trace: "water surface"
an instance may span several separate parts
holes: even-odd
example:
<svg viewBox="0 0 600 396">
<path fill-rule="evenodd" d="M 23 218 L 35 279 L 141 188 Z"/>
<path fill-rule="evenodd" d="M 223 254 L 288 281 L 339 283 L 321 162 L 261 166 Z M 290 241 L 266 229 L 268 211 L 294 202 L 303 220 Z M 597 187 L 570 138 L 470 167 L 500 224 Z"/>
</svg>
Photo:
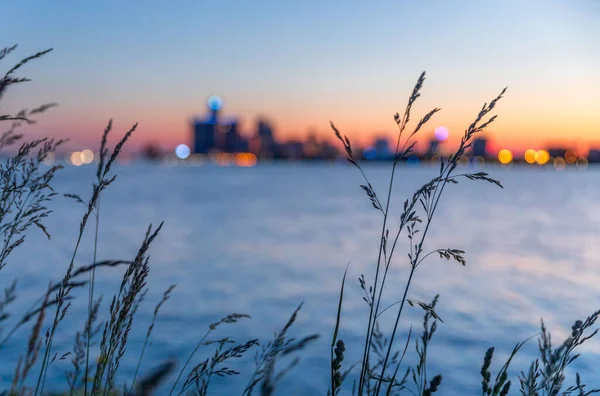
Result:
<svg viewBox="0 0 600 396">
<path fill-rule="evenodd" d="M 102 198 L 98 259 L 133 258 L 149 224 L 165 222 L 161 234 L 152 247 L 148 297 L 140 310 L 122 366 L 122 374 L 132 375 L 155 305 L 168 285 L 178 285 L 159 317 L 141 370 L 146 371 L 171 356 L 183 362 L 211 323 L 231 312 L 250 314 L 252 319 L 218 328 L 213 339 L 229 336 L 241 342 L 251 338 L 270 339 L 302 301 L 303 307 L 291 333 L 296 337 L 318 332 L 323 338 L 301 353 L 302 361 L 282 382 L 278 394 L 325 394 L 329 381 L 329 347 L 343 270 L 350 261 L 340 335 L 347 343 L 347 364 L 359 359 L 368 311 L 356 278 L 362 273 L 372 280 L 381 229 L 381 217 L 358 186 L 363 182 L 358 171 L 345 165 L 303 164 L 260 165 L 246 169 L 234 168 L 137 165 L 117 168 L 118 178 Z M 485 182 L 463 181 L 446 189 L 428 238 L 425 249 L 454 248 L 466 251 L 467 267 L 431 256 L 418 270 L 408 297 L 427 302 L 440 293 L 437 312 L 443 320 L 430 346 L 428 373 L 443 373 L 442 395 L 476 394 L 481 389 L 479 371 L 485 350 L 494 344 L 499 358 L 505 358 L 515 344 L 537 333 L 542 316 L 557 342 L 565 339 L 572 324 L 600 307 L 598 284 L 600 277 L 600 236 L 599 174 L 597 170 L 555 172 L 551 170 L 489 168 L 489 172 L 504 184 L 504 190 Z M 49 281 L 61 278 L 71 256 L 84 207 L 62 197 L 51 204 L 55 212 L 47 223 L 53 239 L 48 242 L 37 230 L 11 257 L 1 279 L 6 284 L 17 276 L 19 298 L 12 310 L 26 309 L 41 294 Z M 417 188 L 436 174 L 437 168 L 401 168 L 392 197 L 390 233 L 396 228 L 403 202 Z M 88 294 L 83 290 L 61 326 L 53 347 L 59 355 L 72 349 L 75 332 L 83 326 Z M 78 193 L 88 199 L 93 179 L 93 168 L 67 168 L 56 178 L 56 191 Z M 402 238 L 389 275 L 386 302 L 392 303 L 401 298 L 407 273 L 407 239 Z M 235 381 L 213 380 L 213 394 L 239 394 L 249 379 L 253 356 L 232 367 L 243 372 Z M 2 388 L 7 387 L 28 334 L 22 333 L 13 338 L 0 370 Z M 587 384 L 600 386 L 600 382 L 591 370 L 600 352 L 600 344 L 591 340 L 577 366 Z M 123 269 L 112 269 L 99 272 L 97 289 L 107 303 L 118 289 Z M 409 326 L 421 330 L 423 310 L 408 306 L 397 345 L 402 349 Z M 384 197 L 389 176 L 389 166 L 375 165 L 366 168 L 375 189 Z M 47 387 L 60 389 L 69 360 L 52 363 Z M 525 370 L 538 349 L 535 340 L 526 345 L 514 362 L 515 369 Z M 93 233 L 87 232 L 76 260 L 79 266 L 92 261 Z M 395 314 L 392 308 L 382 317 L 382 330 L 388 331 Z M 196 363 L 208 357 L 209 349 L 194 359 Z M 107 318 L 108 306 L 103 304 L 103 319 Z M 493 374 L 502 366 L 497 359 Z"/>
</svg>

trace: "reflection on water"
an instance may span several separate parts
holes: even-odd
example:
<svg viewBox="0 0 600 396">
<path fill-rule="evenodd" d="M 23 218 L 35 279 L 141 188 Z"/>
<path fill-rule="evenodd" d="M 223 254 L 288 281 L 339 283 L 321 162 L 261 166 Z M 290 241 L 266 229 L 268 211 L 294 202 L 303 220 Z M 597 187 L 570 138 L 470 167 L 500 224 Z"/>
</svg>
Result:
<svg viewBox="0 0 600 396">
<path fill-rule="evenodd" d="M 120 176 L 101 201 L 100 259 L 133 257 L 149 223 L 165 222 L 163 231 L 151 250 L 150 292 L 134 328 L 130 348 L 120 366 L 128 376 L 135 370 L 138 354 L 156 302 L 171 283 L 179 284 L 159 317 L 143 369 L 148 369 L 169 356 L 184 360 L 210 323 L 230 312 L 249 313 L 253 318 L 235 325 L 224 325 L 214 338 L 230 335 L 240 342 L 256 336 L 265 340 L 283 325 L 300 302 L 305 302 L 293 334 L 321 333 L 322 339 L 303 353 L 303 362 L 282 382 L 282 394 L 325 394 L 328 384 L 328 346 L 332 332 L 341 277 L 347 264 L 351 260 L 340 335 L 347 343 L 347 363 L 358 359 L 368 311 L 356 278 L 363 272 L 369 280 L 376 260 L 381 220 L 358 185 L 362 181 L 353 169 L 342 165 L 286 165 L 236 168 L 134 166 L 118 169 Z M 494 344 L 498 353 L 494 374 L 515 344 L 537 333 L 542 316 L 557 342 L 566 337 L 573 322 L 600 307 L 598 284 L 600 280 L 600 217 L 598 171 L 560 172 L 538 170 L 512 171 L 493 168 L 489 170 L 506 186 L 503 190 L 484 182 L 463 182 L 448 189 L 430 233 L 428 248 L 457 248 L 466 251 L 467 267 L 433 257 L 420 266 L 409 297 L 428 302 L 440 292 L 437 312 L 443 319 L 430 347 L 429 373 L 443 373 L 442 394 L 473 394 L 481 388 L 479 372 L 485 349 Z M 19 299 L 12 310 L 27 307 L 50 280 L 62 276 L 72 251 L 83 207 L 61 198 L 53 206 L 56 212 L 48 223 L 52 242 L 35 233 L 12 257 L 2 275 L 4 283 L 18 275 Z M 402 171 L 393 194 L 396 226 L 404 198 L 435 174 L 434 168 L 413 168 Z M 72 348 L 75 330 L 82 328 L 87 294 L 83 292 L 68 316 L 54 344 L 59 356 Z M 60 175 L 56 184 L 58 192 L 89 193 L 94 170 L 69 168 Z M 401 250 L 393 262 L 386 302 L 399 300 L 406 275 L 406 250 Z M 589 385 L 600 385 L 588 366 L 600 351 L 599 343 L 592 339 L 576 367 Z M 236 394 L 246 384 L 253 363 L 249 358 L 238 366 L 246 375 L 240 382 L 214 381 L 214 394 Z M 116 270 L 99 273 L 97 290 L 105 294 L 105 302 L 117 290 L 121 272 Z M 383 193 L 389 176 L 387 166 L 367 167 L 375 189 Z M 525 370 L 538 348 L 533 340 L 519 354 L 513 367 Z M 50 387 L 63 382 L 64 371 L 70 368 L 67 360 L 51 365 Z M 420 330 L 422 310 L 409 307 L 401 332 L 405 335 L 411 323 Z M 88 264 L 92 256 L 92 233 L 85 238 L 76 264 Z M 24 349 L 25 333 L 14 339 L 7 353 L 13 363 Z M 8 385 L 15 366 L 4 363 L 0 371 L 3 388 Z M 382 318 L 383 329 L 394 317 L 391 309 Z"/>
</svg>

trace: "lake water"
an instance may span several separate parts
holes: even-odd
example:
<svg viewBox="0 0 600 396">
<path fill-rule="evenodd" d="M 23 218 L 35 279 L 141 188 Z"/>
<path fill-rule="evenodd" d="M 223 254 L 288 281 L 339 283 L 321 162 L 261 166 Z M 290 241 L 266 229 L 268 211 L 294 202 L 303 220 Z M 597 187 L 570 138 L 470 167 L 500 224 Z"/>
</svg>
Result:
<svg viewBox="0 0 600 396">
<path fill-rule="evenodd" d="M 371 281 L 377 255 L 381 218 L 358 185 L 363 182 L 355 169 L 341 164 L 261 164 L 252 168 L 236 168 L 135 165 L 116 168 L 119 177 L 102 198 L 98 259 L 133 258 L 148 226 L 165 220 L 164 228 L 151 249 L 150 290 L 134 325 L 130 346 L 121 364 L 123 377 L 132 374 L 155 305 L 168 285 L 178 284 L 170 300 L 162 308 L 141 371 L 146 372 L 166 358 L 175 357 L 181 365 L 211 323 L 231 312 L 250 314 L 252 319 L 219 327 L 213 339 L 230 336 L 239 342 L 256 337 L 266 341 L 282 327 L 299 303 L 305 302 L 291 334 L 297 337 L 317 332 L 322 338 L 301 353 L 301 362 L 282 382 L 277 394 L 325 394 L 329 383 L 329 350 L 342 274 L 350 262 L 340 335 L 348 347 L 346 365 L 360 357 L 368 312 L 357 279 L 362 272 Z M 408 297 L 428 302 L 439 292 L 437 312 L 443 320 L 429 348 L 428 373 L 443 373 L 440 395 L 478 394 L 481 388 L 480 366 L 487 347 L 495 345 L 498 358 L 492 366 L 494 376 L 515 344 L 537 333 L 542 316 L 557 343 L 565 339 L 573 323 L 600 308 L 600 190 L 598 170 L 504 169 L 486 169 L 506 186 L 503 190 L 485 182 L 465 181 L 446 189 L 425 248 L 456 248 L 466 251 L 467 266 L 433 257 L 418 268 Z M 49 241 L 34 230 L 25 244 L 14 253 L 0 276 L 4 285 L 17 276 L 19 297 L 11 312 L 25 309 L 42 294 L 49 281 L 61 279 L 73 250 L 83 206 L 60 197 L 51 205 L 55 212 L 47 222 L 53 240 Z M 393 195 L 391 233 L 397 224 L 404 199 L 437 172 L 437 168 L 402 168 Z M 82 328 L 88 295 L 82 290 L 57 335 L 53 350 L 61 354 L 72 349 L 75 331 Z M 89 167 L 62 170 L 55 183 L 56 190 L 89 196 L 94 170 Z M 391 303 L 401 298 L 407 273 L 407 239 L 402 239 L 388 279 L 386 301 Z M 252 355 L 231 367 L 242 371 L 242 376 L 211 381 L 212 394 L 240 394 L 252 371 Z M 593 340 L 581 349 L 583 354 L 576 367 L 587 384 L 600 386 L 600 379 L 591 371 L 600 354 L 600 344 Z M 28 333 L 16 335 L 3 355 L 1 386 L 7 388 Z M 99 271 L 97 291 L 104 294 L 106 303 L 118 289 L 123 268 Z M 388 165 L 372 165 L 365 168 L 380 196 L 384 196 L 389 176 Z M 421 330 L 423 310 L 408 306 L 397 345 L 402 349 L 409 324 Z M 58 390 L 64 382 L 64 371 L 71 368 L 68 360 L 51 364 L 47 387 Z M 524 347 L 512 364 L 514 369 L 525 370 L 538 351 L 535 339 Z M 84 239 L 75 264 L 88 264 L 92 260 L 93 234 L 90 229 Z M 381 320 L 384 333 L 395 314 L 390 309 Z M 194 363 L 204 359 L 212 352 L 209 348 L 195 357 Z M 102 316 L 107 319 L 108 305 L 103 304 Z M 414 357 L 414 344 L 407 352 Z M 517 394 L 518 384 L 513 383 L 513 393 Z"/>
</svg>

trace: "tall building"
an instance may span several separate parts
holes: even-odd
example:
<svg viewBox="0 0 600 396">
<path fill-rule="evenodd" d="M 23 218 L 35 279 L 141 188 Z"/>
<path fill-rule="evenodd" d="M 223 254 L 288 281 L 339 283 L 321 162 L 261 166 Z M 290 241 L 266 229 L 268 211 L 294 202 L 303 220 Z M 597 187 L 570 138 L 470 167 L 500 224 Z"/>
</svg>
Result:
<svg viewBox="0 0 600 396">
<path fill-rule="evenodd" d="M 550 156 L 554 158 L 559 157 L 565 158 L 565 154 L 567 153 L 567 149 L 558 147 L 552 147 L 547 150 Z"/>
<path fill-rule="evenodd" d="M 438 139 L 435 138 L 430 140 L 428 149 L 426 155 L 426 157 L 430 158 L 433 157 L 440 155 L 439 143 Z"/>
<path fill-rule="evenodd" d="M 600 149 L 590 149 L 588 154 L 588 158 L 589 162 L 593 163 L 597 163 L 600 162 Z"/>
<path fill-rule="evenodd" d="M 242 137 L 239 131 L 237 119 L 233 118 L 225 119 L 219 116 L 219 112 L 222 106 L 222 100 L 217 96 L 211 96 L 208 100 L 208 107 L 209 113 L 205 118 L 195 120 L 193 124 L 193 134 L 194 140 L 193 149 L 193 153 L 206 154 L 214 150 L 227 153 L 248 152 L 248 141 Z"/>
<path fill-rule="evenodd" d="M 377 138 L 374 143 L 374 147 L 376 154 L 376 158 L 379 159 L 387 159 L 391 158 L 392 155 L 388 139 L 384 138 Z"/>
<path fill-rule="evenodd" d="M 198 154 L 206 154 L 217 148 L 217 128 L 219 119 L 218 114 L 222 104 L 221 99 L 217 96 L 211 96 L 207 102 L 209 113 L 204 119 L 196 119 L 193 123 L 193 153 Z"/>
<path fill-rule="evenodd" d="M 223 152 L 230 153 L 234 153 L 238 147 L 239 143 L 241 139 L 238 132 L 238 124 L 237 120 L 232 120 L 229 122 L 220 124 L 218 129 L 222 132 L 221 139 L 221 143 L 219 147 Z"/>
<path fill-rule="evenodd" d="M 486 158 L 487 156 L 487 139 L 483 138 L 477 138 L 473 140 L 472 149 L 472 156 L 475 157 L 482 157 Z"/>
<path fill-rule="evenodd" d="M 296 160 L 300 160 L 304 154 L 304 146 L 302 142 L 298 141 L 288 141 L 284 146 L 284 155 L 289 159 Z"/>
<path fill-rule="evenodd" d="M 206 154 L 215 149 L 216 147 L 216 125 L 212 123 L 205 121 L 195 121 L 193 127 L 194 142 L 193 147 L 193 153 L 198 154 Z"/>
<path fill-rule="evenodd" d="M 257 135 L 259 144 L 258 151 L 258 156 L 263 157 L 272 158 L 275 153 L 275 142 L 273 130 L 269 122 L 263 119 L 259 119 L 257 125 L 256 135 Z"/>
<path fill-rule="evenodd" d="M 310 130 L 304 143 L 303 153 L 304 157 L 309 158 L 315 158 L 319 156 L 320 147 L 320 143 L 314 130 Z"/>
</svg>

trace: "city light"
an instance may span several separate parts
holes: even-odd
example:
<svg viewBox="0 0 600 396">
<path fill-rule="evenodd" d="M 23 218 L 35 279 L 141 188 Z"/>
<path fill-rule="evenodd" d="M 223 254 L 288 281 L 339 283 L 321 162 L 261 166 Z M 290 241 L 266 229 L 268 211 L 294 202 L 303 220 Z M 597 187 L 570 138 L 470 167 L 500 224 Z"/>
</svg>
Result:
<svg viewBox="0 0 600 396">
<path fill-rule="evenodd" d="M 216 157 L 216 161 L 219 166 L 229 166 L 232 160 L 232 156 L 230 154 L 224 153 L 218 153 Z"/>
<path fill-rule="evenodd" d="M 536 151 L 532 149 L 527 149 L 524 154 L 524 158 L 526 162 L 530 164 L 534 164 L 536 161 Z"/>
<path fill-rule="evenodd" d="M 576 163 L 578 169 L 580 170 L 584 170 L 588 168 L 589 164 L 589 163 L 588 159 L 584 157 L 579 157 Z"/>
<path fill-rule="evenodd" d="M 255 165 L 257 161 L 257 158 L 255 154 L 251 153 L 239 153 L 235 155 L 235 163 L 237 166 L 244 167 L 251 167 Z"/>
<path fill-rule="evenodd" d="M 364 155 L 365 159 L 370 160 L 375 159 L 377 155 L 377 153 L 374 147 L 370 146 L 366 148 L 365 148 L 363 152 L 363 157 Z"/>
<path fill-rule="evenodd" d="M 94 158 L 94 153 L 91 151 L 93 150 L 85 149 L 80 153 L 80 157 L 83 164 L 89 164 L 93 162 Z"/>
<path fill-rule="evenodd" d="M 187 164 L 192 164 L 191 155 L 204 155 L 213 163 L 223 166 L 231 165 L 244 166 L 252 166 L 255 161 L 268 159 L 299 160 L 322 159 L 335 160 L 344 155 L 340 148 L 326 139 L 318 139 L 313 131 L 306 139 L 292 139 L 284 141 L 278 139 L 274 129 L 268 120 L 261 118 L 257 120 L 255 134 L 241 133 L 238 118 L 221 113 L 223 102 L 220 96 L 214 95 L 207 98 L 206 115 L 202 117 L 194 117 L 192 122 L 193 138 L 189 146 L 179 145 L 176 150 L 176 156 L 181 159 L 188 158 Z M 531 146 L 517 156 L 507 147 L 499 151 L 491 151 L 487 137 L 476 137 L 469 143 L 470 148 L 460 160 L 459 165 L 481 167 L 490 162 L 506 165 L 514 163 L 536 165 L 552 164 L 559 169 L 570 164 L 577 165 L 583 169 L 589 163 L 600 162 L 600 148 L 588 152 L 587 159 L 578 161 L 579 156 L 575 150 L 560 147 L 536 148 Z M 411 154 L 414 158 L 402 158 L 408 165 L 433 163 L 438 166 L 438 158 L 442 153 L 440 147 L 448 143 L 450 133 L 448 127 L 441 125 L 433 127 L 433 136 L 429 140 L 425 150 Z M 385 136 L 379 136 L 370 143 L 359 148 L 357 160 L 370 161 L 383 160 L 392 160 L 394 156 L 389 139 Z M 554 159 L 559 157 L 564 160 L 564 165 L 560 160 L 555 163 Z M 255 157 L 246 156 L 251 152 Z M 495 159 L 493 152 L 497 155 Z"/>
<path fill-rule="evenodd" d="M 578 156 L 574 151 L 569 149 L 570 150 L 567 150 L 564 156 L 567 163 L 569 164 L 573 164 L 577 161 L 578 157 Z"/>
<path fill-rule="evenodd" d="M 449 131 L 446 127 L 442 126 L 438 126 L 440 127 L 435 128 L 434 133 L 435 136 L 438 141 L 445 141 L 449 136 Z"/>
<path fill-rule="evenodd" d="M 180 159 L 184 159 L 188 157 L 190 154 L 190 149 L 187 145 L 183 144 L 181 144 L 176 147 L 175 152 L 176 156 Z"/>
<path fill-rule="evenodd" d="M 408 157 L 406 162 L 408 166 L 409 165 L 415 166 L 420 164 L 420 161 L 418 157 L 413 155 L 413 156 Z"/>
<path fill-rule="evenodd" d="M 511 163 L 513 159 L 513 155 L 511 151 L 506 149 L 503 149 L 498 152 L 498 159 L 500 163 L 505 165 Z"/>
<path fill-rule="evenodd" d="M 548 151 L 544 150 L 538 150 L 535 154 L 535 160 L 539 165 L 543 165 L 547 163 L 550 159 L 550 155 L 549 155 Z"/>
<path fill-rule="evenodd" d="M 555 169 L 555 170 L 560 171 L 564 170 L 566 166 L 566 160 L 560 157 L 558 157 L 554 159 L 553 165 Z"/>
<path fill-rule="evenodd" d="M 208 105 L 211 110 L 216 111 L 220 110 L 220 109 L 222 106 L 222 101 L 220 97 L 216 95 L 212 95 L 214 96 L 210 96 L 208 100 Z"/>
</svg>

